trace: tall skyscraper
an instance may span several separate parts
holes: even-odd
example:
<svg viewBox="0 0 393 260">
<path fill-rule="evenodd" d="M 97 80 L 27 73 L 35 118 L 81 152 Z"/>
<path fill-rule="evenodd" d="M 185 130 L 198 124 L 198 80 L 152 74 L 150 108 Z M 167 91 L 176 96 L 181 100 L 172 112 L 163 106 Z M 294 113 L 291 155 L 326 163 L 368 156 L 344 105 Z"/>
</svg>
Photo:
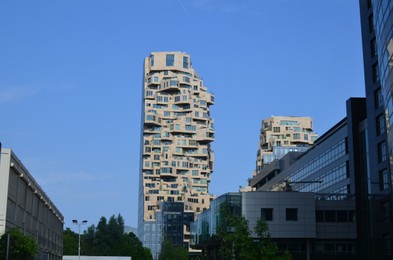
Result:
<svg viewBox="0 0 393 260">
<path fill-rule="evenodd" d="M 357 215 L 359 244 L 357 249 L 363 252 L 364 259 L 392 259 L 393 245 L 393 198 L 392 187 L 393 181 L 392 177 L 393 137 L 393 100 L 393 79 L 392 74 L 393 62 L 393 1 L 383 0 L 359 0 L 362 34 L 364 69 L 366 96 L 367 117 L 364 149 L 367 157 L 362 168 L 364 173 L 356 175 L 356 188 L 357 208 L 362 209 Z"/>
<path fill-rule="evenodd" d="M 143 89 L 142 127 L 139 193 L 138 233 L 140 238 L 147 247 L 154 244 L 158 247 L 162 241 L 156 241 L 151 236 L 157 212 L 162 212 L 160 206 L 162 202 L 171 203 L 183 202 L 185 214 L 191 212 L 195 214 L 209 208 L 212 196 L 209 192 L 210 177 L 213 171 L 214 156 L 211 147 L 211 143 L 214 139 L 214 122 L 210 115 L 210 106 L 214 104 L 214 95 L 208 92 L 202 80 L 193 68 L 189 54 L 178 52 L 154 52 L 144 60 Z"/>
</svg>

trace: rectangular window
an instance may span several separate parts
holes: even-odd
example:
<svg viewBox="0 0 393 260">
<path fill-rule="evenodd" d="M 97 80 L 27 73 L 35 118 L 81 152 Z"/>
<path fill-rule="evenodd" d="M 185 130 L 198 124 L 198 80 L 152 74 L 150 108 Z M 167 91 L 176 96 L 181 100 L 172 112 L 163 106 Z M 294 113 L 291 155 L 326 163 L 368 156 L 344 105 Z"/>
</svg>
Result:
<svg viewBox="0 0 393 260">
<path fill-rule="evenodd" d="M 382 107 L 383 103 L 383 98 L 381 88 L 380 88 L 376 90 L 374 94 L 375 108 L 377 108 Z"/>
<path fill-rule="evenodd" d="M 174 66 L 174 54 L 166 54 L 166 66 Z"/>
<path fill-rule="evenodd" d="M 348 222 L 348 211 L 346 210 L 337 210 L 337 222 Z"/>
<path fill-rule="evenodd" d="M 375 63 L 372 68 L 373 83 L 374 82 L 375 84 L 378 80 L 379 82 L 379 70 L 378 63 Z"/>
<path fill-rule="evenodd" d="M 378 162 L 383 162 L 387 160 L 386 145 L 386 143 L 384 142 L 382 142 L 378 144 Z"/>
<path fill-rule="evenodd" d="M 297 221 L 298 219 L 298 209 L 296 208 L 286 208 L 286 220 L 289 221 Z"/>
<path fill-rule="evenodd" d="M 376 40 L 375 37 L 371 40 L 370 44 L 371 54 L 372 57 L 376 56 L 377 52 L 376 44 Z"/>
<path fill-rule="evenodd" d="M 336 222 L 336 211 L 332 210 L 326 210 L 325 213 L 325 222 Z"/>
<path fill-rule="evenodd" d="M 322 210 L 316 210 L 316 222 L 324 222 L 324 211 Z"/>
<path fill-rule="evenodd" d="M 277 132 L 275 133 L 280 132 L 280 127 L 273 127 L 273 132 Z"/>
<path fill-rule="evenodd" d="M 150 60 L 150 65 L 151 67 L 154 66 L 154 55 L 151 55 Z"/>
<path fill-rule="evenodd" d="M 373 16 L 372 14 L 368 17 L 369 27 L 369 33 L 375 32 L 374 31 L 374 27 Z"/>
<path fill-rule="evenodd" d="M 293 139 L 300 139 L 300 134 L 299 133 L 295 133 L 294 135 L 293 133 Z"/>
<path fill-rule="evenodd" d="M 189 69 L 188 68 L 189 66 L 188 57 L 184 56 L 183 59 L 183 68 Z"/>
<path fill-rule="evenodd" d="M 377 120 L 376 124 L 377 130 L 377 135 L 381 135 L 381 134 L 385 133 L 385 121 L 384 114 L 382 114 L 378 116 L 376 122 Z"/>
<path fill-rule="evenodd" d="M 389 188 L 389 174 L 387 170 L 388 169 L 384 169 L 380 171 L 379 172 L 379 180 L 380 190 L 384 190 Z"/>
<path fill-rule="evenodd" d="M 261 208 L 261 219 L 263 219 L 267 221 L 272 221 L 273 219 L 273 208 Z"/>
</svg>

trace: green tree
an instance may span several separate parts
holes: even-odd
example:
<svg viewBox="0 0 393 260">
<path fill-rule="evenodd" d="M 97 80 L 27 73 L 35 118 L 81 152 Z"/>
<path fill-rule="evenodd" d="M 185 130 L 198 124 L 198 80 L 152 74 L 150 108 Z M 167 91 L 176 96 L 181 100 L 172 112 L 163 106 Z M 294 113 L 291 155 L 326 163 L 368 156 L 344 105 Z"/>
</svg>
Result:
<svg viewBox="0 0 393 260">
<path fill-rule="evenodd" d="M 248 221 L 242 216 L 234 214 L 226 204 L 223 204 L 220 209 L 220 219 L 218 225 L 217 237 L 219 238 L 221 255 L 226 259 L 240 259 L 245 260 L 249 259 L 251 260 L 255 259 L 272 260 L 291 260 L 292 258 L 288 251 L 285 251 L 281 256 L 276 244 L 272 241 L 267 222 L 262 219 L 257 220 L 256 226 L 254 228 L 254 232 L 258 238 L 258 242 L 255 242 L 251 236 L 251 234 Z"/>
<path fill-rule="evenodd" d="M 26 235 L 22 234 L 18 228 L 13 228 L 4 233 L 0 240 L 0 255 L 1 259 L 6 259 L 7 247 L 8 235 L 10 235 L 10 239 L 9 252 L 10 259 L 17 260 L 27 260 L 34 259 L 38 251 L 38 247 L 36 242 L 30 237 Z"/>
<path fill-rule="evenodd" d="M 159 257 L 159 260 L 174 260 L 172 259 L 181 260 L 188 260 L 188 253 L 186 249 L 180 246 L 174 246 L 170 240 L 166 238 L 165 238 L 162 243 L 161 250 Z"/>
<path fill-rule="evenodd" d="M 227 204 L 222 204 L 220 210 L 220 222 L 218 226 L 218 230 L 217 234 L 220 239 L 220 252 L 224 258 L 229 259 L 245 259 L 243 260 L 251 259 L 249 260 L 256 259 L 256 252 L 253 240 L 250 236 L 250 231 L 248 225 L 248 221 L 244 217 L 233 214 Z"/>
<path fill-rule="evenodd" d="M 81 237 L 81 254 L 93 256 L 131 256 L 133 260 L 148 260 L 153 258 L 149 249 L 144 247 L 134 233 L 124 234 L 124 219 L 119 213 L 118 216 L 112 215 L 107 222 L 106 217 L 101 217 L 97 225 L 90 225 Z M 67 228 L 64 232 L 64 237 L 71 236 L 70 232 L 74 233 Z M 67 247 L 65 243 L 63 247 Z M 75 247 L 77 250 L 77 245 Z"/>
<path fill-rule="evenodd" d="M 69 228 L 65 228 L 67 229 L 63 231 L 63 254 L 66 255 L 77 255 L 78 253 L 78 234 L 74 232 Z"/>
</svg>

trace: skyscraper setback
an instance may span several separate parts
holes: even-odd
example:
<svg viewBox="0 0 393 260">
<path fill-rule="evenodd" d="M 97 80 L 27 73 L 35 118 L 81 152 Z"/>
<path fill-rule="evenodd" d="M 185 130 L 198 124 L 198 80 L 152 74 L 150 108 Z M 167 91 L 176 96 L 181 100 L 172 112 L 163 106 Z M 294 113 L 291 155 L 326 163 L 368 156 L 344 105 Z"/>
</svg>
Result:
<svg viewBox="0 0 393 260">
<path fill-rule="evenodd" d="M 214 139 L 214 123 L 210 115 L 210 106 L 214 104 L 214 95 L 208 92 L 202 80 L 192 67 L 190 57 L 187 53 L 175 52 L 154 52 L 144 60 L 142 126 L 139 197 L 139 217 L 138 231 L 140 239 L 148 246 L 150 238 L 145 225 L 156 221 L 156 212 L 160 211 L 161 202 L 182 202 L 184 206 L 184 212 L 200 212 L 208 208 L 212 197 L 209 193 L 210 177 L 213 171 L 214 156 L 211 147 L 211 143 Z M 161 241 L 155 241 L 156 245 Z"/>
</svg>

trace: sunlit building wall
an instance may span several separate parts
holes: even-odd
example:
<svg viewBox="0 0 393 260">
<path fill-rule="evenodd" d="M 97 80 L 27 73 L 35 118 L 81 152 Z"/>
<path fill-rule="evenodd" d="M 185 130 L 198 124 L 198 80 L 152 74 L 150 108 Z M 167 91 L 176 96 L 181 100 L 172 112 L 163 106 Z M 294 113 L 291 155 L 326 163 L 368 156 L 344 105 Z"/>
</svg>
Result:
<svg viewBox="0 0 393 260">
<path fill-rule="evenodd" d="M 139 199 L 138 234 L 144 245 L 152 248 L 153 254 L 159 252 L 155 248 L 159 248 L 161 241 L 157 241 L 152 232 L 155 225 L 156 212 L 160 210 L 161 202 L 183 202 L 185 213 L 190 212 L 197 213 L 209 208 L 212 196 L 209 192 L 210 177 L 213 171 L 214 154 L 210 144 L 214 139 L 214 122 L 210 115 L 210 106 L 214 104 L 214 95 L 208 92 L 201 78 L 192 67 L 190 56 L 186 53 L 176 52 L 154 52 L 144 61 L 142 124 Z M 184 232 L 184 242 L 188 244 L 189 232 Z"/>
</svg>

